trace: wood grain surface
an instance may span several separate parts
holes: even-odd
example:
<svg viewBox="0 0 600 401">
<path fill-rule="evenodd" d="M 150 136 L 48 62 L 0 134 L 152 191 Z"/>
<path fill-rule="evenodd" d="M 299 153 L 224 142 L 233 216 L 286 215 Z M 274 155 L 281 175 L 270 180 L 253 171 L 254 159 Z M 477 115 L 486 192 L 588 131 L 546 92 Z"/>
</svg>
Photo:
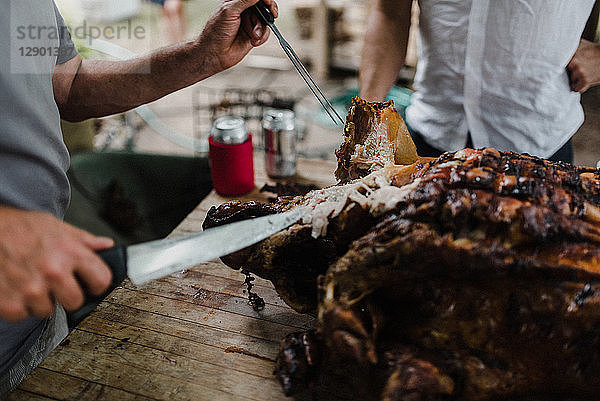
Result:
<svg viewBox="0 0 600 401">
<path fill-rule="evenodd" d="M 257 278 L 254 290 L 267 302 L 264 310 L 257 312 L 248 304 L 243 275 L 225 266 L 219 261 L 212 261 L 136 288 L 127 280 L 110 294 L 46 359 L 7 399 L 15 400 L 281 400 L 285 398 L 273 374 L 279 341 L 286 334 L 310 327 L 314 323 L 312 317 L 294 312 L 278 296 L 270 282 Z M 323 186 L 334 184 L 333 170 L 334 162 L 302 159 L 298 161 L 298 174 L 292 181 Z M 200 231 L 207 209 L 231 199 L 220 196 L 213 192 L 172 232 L 173 236 Z M 256 189 L 238 200 L 264 200 L 268 196 L 258 191 L 265 182 L 275 182 L 265 176 L 262 157 L 255 158 Z M 316 399 L 331 400 L 347 399 L 343 394 L 316 394 Z M 311 394 L 302 394 L 297 400 L 313 399 Z"/>
</svg>

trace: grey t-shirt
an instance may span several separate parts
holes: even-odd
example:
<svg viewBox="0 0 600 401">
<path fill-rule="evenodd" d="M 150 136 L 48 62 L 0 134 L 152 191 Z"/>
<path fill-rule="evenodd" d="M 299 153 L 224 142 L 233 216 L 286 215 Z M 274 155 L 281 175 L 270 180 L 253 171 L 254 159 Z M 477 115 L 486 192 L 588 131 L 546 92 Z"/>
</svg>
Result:
<svg viewBox="0 0 600 401">
<path fill-rule="evenodd" d="M 48 212 L 62 219 L 68 204 L 70 195 L 66 172 L 69 165 L 69 156 L 62 139 L 59 112 L 53 96 L 52 75 L 55 65 L 63 63 L 75 57 L 77 53 L 64 22 L 52 0 L 1 0 L 4 12 L 0 13 L 0 30 L 3 38 L 11 38 L 0 42 L 0 204 L 24 209 Z M 37 342 L 46 324 L 46 320 L 31 318 L 15 324 L 0 320 L 0 376 L 24 356 L 26 351 Z"/>
</svg>

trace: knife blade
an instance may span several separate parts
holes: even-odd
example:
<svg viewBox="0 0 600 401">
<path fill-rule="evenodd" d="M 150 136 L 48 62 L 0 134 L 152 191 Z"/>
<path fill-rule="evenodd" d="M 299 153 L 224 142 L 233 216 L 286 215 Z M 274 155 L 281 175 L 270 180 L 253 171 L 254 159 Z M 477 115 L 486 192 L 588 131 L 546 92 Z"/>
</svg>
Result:
<svg viewBox="0 0 600 401">
<path fill-rule="evenodd" d="M 113 288 L 120 283 L 128 276 L 134 285 L 139 285 L 197 265 L 237 251 L 261 241 L 298 221 L 306 213 L 306 208 L 300 207 L 287 212 L 270 215 L 232 223 L 189 235 L 152 241 L 129 246 L 117 246 L 97 253 L 106 262 L 113 272 Z"/>
<path fill-rule="evenodd" d="M 307 211 L 307 207 L 298 207 L 290 211 L 237 222 L 213 228 L 197 233 L 175 238 L 170 238 L 142 243 L 130 246 L 119 246 L 96 252 L 110 268 L 113 274 L 113 278 L 110 286 L 101 296 L 86 295 L 83 306 L 78 309 L 67 314 L 69 328 L 74 328 L 113 290 L 117 287 L 128 277 L 137 285 L 177 272 L 234 252 L 261 241 L 300 220 Z"/>
</svg>

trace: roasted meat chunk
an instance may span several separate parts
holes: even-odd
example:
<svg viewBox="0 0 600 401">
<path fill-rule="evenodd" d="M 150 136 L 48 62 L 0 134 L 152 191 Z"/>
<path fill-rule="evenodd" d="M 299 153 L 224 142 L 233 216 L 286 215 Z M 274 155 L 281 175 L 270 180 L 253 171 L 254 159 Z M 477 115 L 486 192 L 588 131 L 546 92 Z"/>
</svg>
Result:
<svg viewBox="0 0 600 401">
<path fill-rule="evenodd" d="M 353 132 L 338 154 L 342 180 L 358 177 L 343 184 L 311 192 L 304 196 L 283 198 L 270 206 L 236 203 L 235 208 L 248 213 L 231 213 L 231 205 L 222 205 L 209 213 L 206 225 L 215 225 L 227 220 L 263 213 L 276 213 L 301 205 L 311 210 L 295 225 L 258 244 L 223 259 L 230 267 L 247 269 L 272 281 L 284 300 L 296 310 L 317 313 L 319 323 L 313 332 L 291 334 L 283 341 L 277 374 L 287 394 L 303 389 L 321 375 L 345 379 L 361 400 L 431 400 L 594 399 L 600 392 L 600 208 L 600 174 L 598 170 L 549 161 L 523 154 L 486 149 L 465 149 L 433 159 L 415 158 L 411 163 L 402 165 L 390 160 L 371 172 L 351 167 L 345 146 L 360 135 L 363 144 L 378 132 Z M 391 105 L 356 102 L 362 113 L 379 113 Z"/>
<path fill-rule="evenodd" d="M 405 123 L 393 105 L 392 100 L 385 103 L 370 103 L 358 98 L 353 101 L 347 117 L 342 145 L 336 153 L 338 160 L 338 166 L 334 176 L 343 183 L 362 177 L 381 168 L 389 163 L 406 165 L 415 162 L 418 158 L 415 146 L 411 138 Z"/>
</svg>

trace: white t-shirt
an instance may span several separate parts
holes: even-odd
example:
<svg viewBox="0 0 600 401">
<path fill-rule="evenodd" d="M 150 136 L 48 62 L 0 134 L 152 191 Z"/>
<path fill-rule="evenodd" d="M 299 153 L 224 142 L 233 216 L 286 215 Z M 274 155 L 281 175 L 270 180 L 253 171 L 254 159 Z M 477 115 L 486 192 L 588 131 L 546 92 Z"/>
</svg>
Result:
<svg viewBox="0 0 600 401">
<path fill-rule="evenodd" d="M 420 9 L 419 42 L 419 58 L 415 80 L 416 93 L 407 111 L 407 122 L 413 129 L 422 133 L 427 143 L 441 150 L 454 151 L 464 147 L 469 131 L 476 148 L 489 146 L 502 150 L 513 150 L 548 158 L 565 144 L 581 125 L 584 118 L 579 94 L 570 90 L 566 67 L 578 46 L 583 30 L 595 0 L 419 0 Z"/>
</svg>

